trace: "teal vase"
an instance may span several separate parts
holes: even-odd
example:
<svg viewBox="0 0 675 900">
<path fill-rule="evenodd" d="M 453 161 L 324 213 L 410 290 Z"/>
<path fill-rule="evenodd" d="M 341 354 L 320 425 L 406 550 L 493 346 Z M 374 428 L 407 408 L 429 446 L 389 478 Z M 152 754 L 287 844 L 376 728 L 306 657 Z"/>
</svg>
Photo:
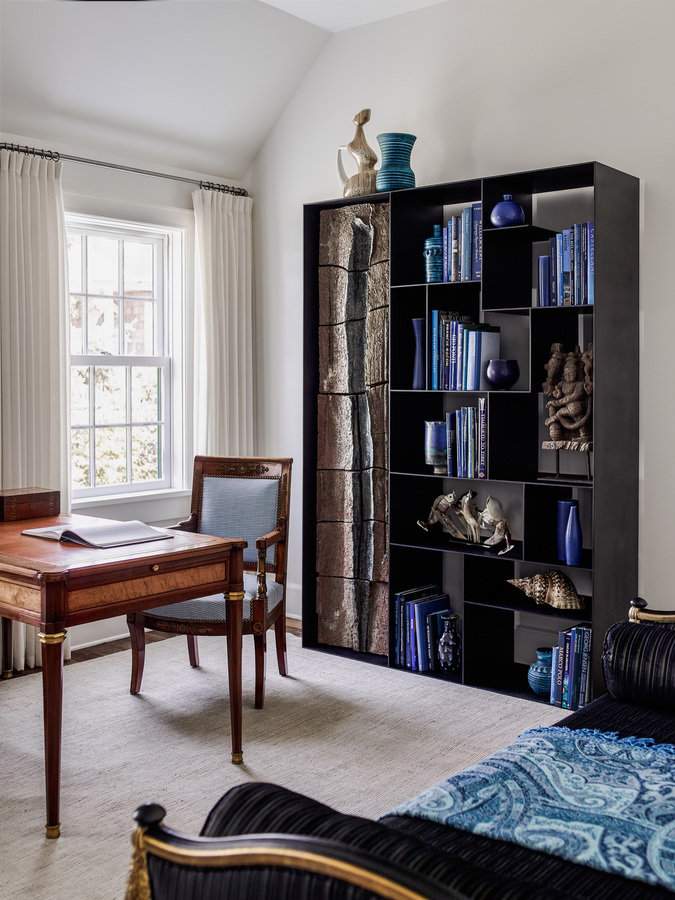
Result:
<svg viewBox="0 0 675 900">
<path fill-rule="evenodd" d="M 534 693 L 543 696 L 550 696 L 552 664 L 552 648 L 536 648 L 536 659 L 529 667 L 527 676 L 530 687 Z"/>
<path fill-rule="evenodd" d="M 415 176 L 410 164 L 410 159 L 413 146 L 417 136 L 404 133 L 384 133 L 376 136 L 381 150 L 382 164 L 376 175 L 376 191 L 386 191 L 415 187 Z"/>
</svg>

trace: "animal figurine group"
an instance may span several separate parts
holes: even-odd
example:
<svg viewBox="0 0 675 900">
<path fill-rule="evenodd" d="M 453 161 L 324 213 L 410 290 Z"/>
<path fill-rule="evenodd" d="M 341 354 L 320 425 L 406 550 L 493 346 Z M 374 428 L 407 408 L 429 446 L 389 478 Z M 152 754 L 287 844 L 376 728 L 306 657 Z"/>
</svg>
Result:
<svg viewBox="0 0 675 900">
<path fill-rule="evenodd" d="M 501 502 L 496 498 L 488 496 L 483 510 L 477 510 L 472 502 L 477 493 L 471 489 L 460 496 L 454 491 L 436 497 L 426 520 L 417 520 L 418 526 L 428 532 L 437 523 L 453 539 L 477 543 L 481 543 L 481 531 L 491 531 L 490 536 L 482 542 L 483 546 L 494 548 L 504 545 L 498 552 L 500 556 L 513 550 L 509 526 Z"/>
</svg>

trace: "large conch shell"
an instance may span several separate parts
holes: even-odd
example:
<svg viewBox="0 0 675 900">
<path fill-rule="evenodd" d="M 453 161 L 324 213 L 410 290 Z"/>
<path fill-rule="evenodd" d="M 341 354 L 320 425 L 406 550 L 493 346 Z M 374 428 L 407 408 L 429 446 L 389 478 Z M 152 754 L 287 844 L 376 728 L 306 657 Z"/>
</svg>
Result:
<svg viewBox="0 0 675 900">
<path fill-rule="evenodd" d="M 578 594 L 572 581 L 562 572 L 555 570 L 549 570 L 542 574 L 537 574 L 525 578 L 509 579 L 508 582 L 524 592 L 528 598 L 534 599 L 536 604 L 547 604 L 558 609 L 583 609 L 584 601 Z"/>
</svg>

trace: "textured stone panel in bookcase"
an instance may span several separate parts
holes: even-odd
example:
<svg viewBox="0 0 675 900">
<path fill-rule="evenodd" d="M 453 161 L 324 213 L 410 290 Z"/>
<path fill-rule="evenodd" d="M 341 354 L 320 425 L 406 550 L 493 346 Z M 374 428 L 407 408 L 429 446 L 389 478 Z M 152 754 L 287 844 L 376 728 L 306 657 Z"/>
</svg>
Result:
<svg viewBox="0 0 675 900">
<path fill-rule="evenodd" d="M 368 360 L 365 319 L 332 326 L 323 326 L 319 328 L 319 392 L 324 393 L 360 393 L 366 390 L 366 368 Z"/>
<path fill-rule="evenodd" d="M 339 266 L 345 269 L 366 270 L 369 266 L 389 259 L 389 223 L 388 206 L 384 204 L 358 204 L 335 209 L 325 210 L 320 213 L 319 266 Z"/>
<path fill-rule="evenodd" d="M 367 312 L 388 306 L 389 288 L 389 268 L 388 261 L 384 261 L 364 272 L 346 270 L 335 266 L 324 266 L 319 269 L 319 325 L 339 324 L 350 318 L 350 312 L 358 306 L 357 297 L 364 296 Z"/>
<path fill-rule="evenodd" d="M 317 578 L 318 642 L 325 644 L 339 646 L 358 651 L 387 655 L 388 645 L 386 620 L 388 601 L 388 585 L 353 579 L 331 578 Z"/>
<path fill-rule="evenodd" d="M 374 468 L 388 469 L 388 394 L 386 385 L 379 385 L 367 390 L 369 436 Z"/>
<path fill-rule="evenodd" d="M 316 572 L 320 575 L 334 577 L 353 578 L 380 581 L 386 581 L 388 577 L 387 528 L 384 522 L 370 520 L 365 522 L 317 522 Z"/>
<path fill-rule="evenodd" d="M 387 475 L 384 469 L 372 469 L 356 472 L 332 469 L 317 471 L 317 521 L 362 521 L 376 519 L 384 522 L 388 521 L 387 508 Z"/>
<path fill-rule="evenodd" d="M 321 394 L 317 397 L 318 405 L 317 469 L 336 469 L 357 470 L 373 467 L 373 446 L 370 434 L 370 410 L 367 394 L 349 395 Z"/>
</svg>

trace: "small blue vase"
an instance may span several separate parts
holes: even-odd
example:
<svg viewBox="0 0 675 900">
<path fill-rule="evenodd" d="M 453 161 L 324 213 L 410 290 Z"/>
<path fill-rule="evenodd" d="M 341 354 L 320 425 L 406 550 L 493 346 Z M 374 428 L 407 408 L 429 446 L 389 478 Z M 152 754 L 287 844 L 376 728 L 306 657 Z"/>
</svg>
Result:
<svg viewBox="0 0 675 900">
<path fill-rule="evenodd" d="M 582 541 L 582 535 L 579 515 L 578 504 L 574 504 L 570 509 L 565 535 L 565 561 L 568 566 L 577 566 L 581 563 Z"/>
<path fill-rule="evenodd" d="M 412 388 L 415 390 L 423 390 L 425 386 L 425 365 L 424 342 L 424 332 L 425 318 L 413 318 L 412 323 L 415 340 L 415 351 L 413 371 Z"/>
<path fill-rule="evenodd" d="M 518 361 L 516 360 L 494 359 L 496 360 L 489 360 L 486 369 L 486 378 L 489 384 L 494 388 L 498 390 L 507 390 L 515 384 L 520 376 L 520 371 Z"/>
<path fill-rule="evenodd" d="M 415 188 L 415 176 L 410 164 L 410 157 L 417 136 L 404 133 L 384 133 L 376 136 L 381 150 L 382 161 L 381 166 L 376 175 L 376 191 L 387 191 L 404 188 Z"/>
<path fill-rule="evenodd" d="M 565 539 L 570 510 L 573 506 L 577 505 L 577 500 L 559 500 L 557 503 L 557 556 L 559 562 L 566 563 Z"/>
<path fill-rule="evenodd" d="M 434 227 L 434 233 L 432 237 L 426 239 L 424 243 L 425 275 L 427 283 L 435 282 L 439 282 L 443 280 L 443 240 L 440 225 L 436 224 Z"/>
<path fill-rule="evenodd" d="M 536 654 L 537 658 L 529 667 L 527 676 L 529 684 L 534 693 L 543 696 L 550 696 L 552 667 L 552 648 L 536 648 Z"/>
<path fill-rule="evenodd" d="M 503 200 L 497 203 L 492 210 L 490 216 L 490 220 L 493 225 L 497 227 L 503 227 L 520 225 L 524 224 L 525 220 L 524 212 L 521 206 L 512 200 L 512 195 L 508 194 L 503 194 Z"/>
</svg>

